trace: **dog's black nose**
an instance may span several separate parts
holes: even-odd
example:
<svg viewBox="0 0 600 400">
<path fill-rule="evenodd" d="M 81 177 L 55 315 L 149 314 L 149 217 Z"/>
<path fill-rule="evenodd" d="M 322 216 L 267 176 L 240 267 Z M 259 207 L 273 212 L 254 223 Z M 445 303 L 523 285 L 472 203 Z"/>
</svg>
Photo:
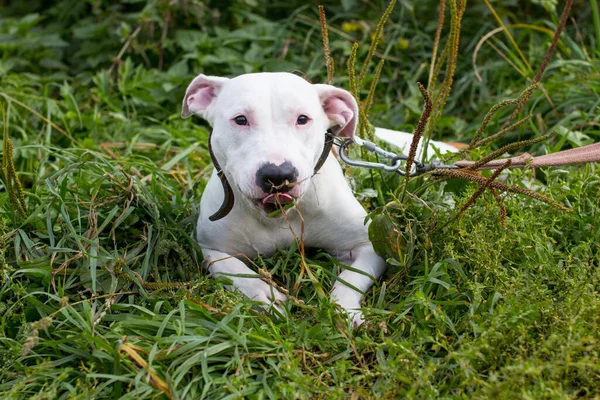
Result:
<svg viewBox="0 0 600 400">
<path fill-rule="evenodd" d="M 298 171 L 289 161 L 285 161 L 284 163 L 278 166 L 271 163 L 266 163 L 259 168 L 256 174 L 256 184 L 266 193 L 284 193 L 289 191 L 293 187 L 290 184 L 294 183 L 298 177 Z"/>
</svg>

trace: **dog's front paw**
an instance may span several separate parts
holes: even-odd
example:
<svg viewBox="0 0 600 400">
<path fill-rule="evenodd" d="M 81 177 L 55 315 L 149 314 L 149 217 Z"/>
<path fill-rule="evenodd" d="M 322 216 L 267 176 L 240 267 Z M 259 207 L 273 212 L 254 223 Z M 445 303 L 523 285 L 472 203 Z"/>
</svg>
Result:
<svg viewBox="0 0 600 400">
<path fill-rule="evenodd" d="M 339 285 L 334 287 L 331 295 L 332 301 L 341 306 L 341 308 L 345 311 L 352 322 L 354 327 L 358 327 L 365 321 L 362 313 L 360 310 L 361 307 L 360 302 L 362 295 L 349 287 Z"/>
<path fill-rule="evenodd" d="M 364 320 L 363 312 L 357 309 L 345 309 L 348 315 L 348 318 L 352 321 L 352 325 L 355 329 L 356 328 L 363 324 Z"/>
<path fill-rule="evenodd" d="M 252 300 L 263 303 L 263 307 L 268 311 L 272 311 L 273 309 L 279 314 L 284 315 L 283 304 L 287 299 L 286 295 L 282 293 L 274 287 L 259 279 L 247 278 L 241 279 L 236 283 L 236 288 L 240 290 L 245 296 Z"/>
</svg>

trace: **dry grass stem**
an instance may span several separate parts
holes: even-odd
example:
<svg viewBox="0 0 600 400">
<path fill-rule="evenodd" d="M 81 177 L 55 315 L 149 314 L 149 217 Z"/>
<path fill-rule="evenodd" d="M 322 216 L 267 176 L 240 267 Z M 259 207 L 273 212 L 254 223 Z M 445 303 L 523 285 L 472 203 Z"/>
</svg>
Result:
<svg viewBox="0 0 600 400">
<path fill-rule="evenodd" d="M 563 211 L 570 212 L 572 211 L 560 203 L 550 198 L 532 190 L 522 187 L 514 185 L 509 185 L 499 181 L 493 181 L 488 186 L 507 192 L 528 196 L 552 206 Z M 486 178 L 478 174 L 473 173 L 473 171 L 464 169 L 437 169 L 430 172 L 435 176 L 441 176 L 453 179 L 462 179 L 472 181 L 482 185 L 486 183 Z"/>
<path fill-rule="evenodd" d="M 422 137 L 431 113 L 433 105 L 429 94 L 421 83 L 416 83 L 424 100 L 424 106 L 423 111 L 416 126 L 406 162 L 406 166 L 405 185 L 404 192 L 406 191 L 411 170 L 417 151 L 419 143 Z"/>
<path fill-rule="evenodd" d="M 436 61 L 439 44 L 444 21 L 445 17 L 445 0 L 440 0 L 438 16 L 438 20 L 436 30 L 433 46 L 432 55 L 430 66 L 429 78 L 428 83 L 428 91 L 432 96 L 435 84 L 435 78 L 438 75 L 434 73 L 436 66 Z"/>
<path fill-rule="evenodd" d="M 153 369 L 148 363 L 139 353 L 143 350 L 135 345 L 128 343 L 124 342 L 120 344 L 118 350 L 125 353 L 149 374 L 151 378 L 150 383 L 151 381 L 152 386 L 164 394 L 167 398 L 172 399 L 173 397 L 169 386 L 164 380 L 159 377 Z"/>
<path fill-rule="evenodd" d="M 462 13 L 458 8 L 456 0 L 450 0 L 448 4 L 449 6 L 451 19 L 450 26 L 450 31 L 439 61 L 433 70 L 434 72 L 430 78 L 429 87 L 430 96 L 434 94 L 435 81 L 441 70 L 442 66 L 445 61 L 446 69 L 445 76 L 436 95 L 433 100 L 432 112 L 425 131 L 426 141 L 423 146 L 427 148 L 427 140 L 432 136 L 434 127 L 441 116 L 443 109 L 452 87 L 458 53 L 460 37 L 460 24 Z"/>
<path fill-rule="evenodd" d="M 139 34 L 142 28 L 141 24 L 127 37 L 126 41 L 117 55 L 114 59 L 114 61 L 111 65 L 107 71 L 107 75 L 111 75 L 113 71 L 120 61 L 122 57 L 127 50 L 131 44 L 132 40 Z"/>
<path fill-rule="evenodd" d="M 507 28 L 501 18 L 493 7 L 488 0 L 484 0 L 486 4 L 496 19 L 503 29 L 510 42 L 517 52 L 519 56 L 527 68 L 530 73 L 533 73 L 533 70 L 530 65 L 528 61 L 520 49 L 509 30 Z"/>
<path fill-rule="evenodd" d="M 55 129 L 66 137 L 70 140 L 75 144 L 82 146 L 81 142 L 74 138 L 67 132 L 63 129 L 47 118 L 26 104 L 14 98 L 3 92 L 0 92 L 0 96 L 4 97 L 8 101 L 13 102 L 23 108 L 35 115 L 46 123 L 50 125 Z"/>
<path fill-rule="evenodd" d="M 539 83 L 548 64 L 553 55 L 562 32 L 568 20 L 569 13 L 573 3 L 573 0 L 566 0 L 564 8 L 559 22 L 552 38 L 550 45 L 538 70 L 533 80 L 533 84 L 537 84 Z M 530 93 L 524 97 L 510 116 L 505 122 L 502 127 L 503 128 L 507 127 L 518 115 L 532 94 Z"/>
<path fill-rule="evenodd" d="M 367 72 L 369 68 L 371 61 L 381 39 L 383 28 L 396 3 L 396 0 L 391 0 L 379 21 L 377 25 L 376 30 L 373 36 L 371 44 L 364 63 L 358 78 L 358 87 L 361 88 L 363 79 Z"/>
<path fill-rule="evenodd" d="M 506 224 L 507 212 L 506 207 L 501 196 L 499 195 L 498 191 L 494 188 L 490 188 L 490 190 L 496 202 L 500 209 L 500 221 L 502 226 L 505 231 L 507 230 L 507 222 Z"/>
<path fill-rule="evenodd" d="M 358 102 L 359 97 L 358 88 L 356 78 L 355 63 L 359 46 L 358 43 L 354 43 L 352 47 L 350 55 L 348 59 L 348 74 L 350 90 L 351 93 Z"/>
<path fill-rule="evenodd" d="M 137 278 L 137 281 L 126 273 L 123 269 L 121 262 L 117 262 L 114 267 L 113 271 L 116 276 L 125 280 L 132 283 L 136 283 L 140 285 L 143 289 L 153 291 L 157 290 L 161 291 L 166 290 L 175 290 L 184 287 L 191 287 L 193 283 L 191 282 L 178 281 L 164 282 L 146 282 L 140 275 L 131 269 L 131 273 Z"/>
<path fill-rule="evenodd" d="M 331 55 L 326 17 L 325 11 L 323 5 L 318 6 L 321 29 L 323 44 L 324 54 L 327 71 L 327 84 L 333 84 L 334 68 L 334 61 Z"/>
<path fill-rule="evenodd" d="M 475 202 L 484 192 L 497 178 L 504 169 L 508 168 L 511 164 L 511 160 L 507 160 L 502 166 L 494 171 L 491 177 L 487 179 L 467 201 L 460 209 L 455 216 L 456 219 L 460 218 L 469 207 L 475 203 Z"/>
<path fill-rule="evenodd" d="M 534 84 L 526 88 L 516 99 L 511 99 L 503 100 L 492 106 L 484 118 L 482 123 L 476 132 L 468 147 L 461 154 L 465 155 L 469 153 L 473 148 L 477 147 L 476 145 L 487 128 L 493 116 L 500 110 L 505 107 L 512 105 L 517 105 L 525 98 L 529 96 L 533 91 L 537 89 L 538 85 Z"/>
<path fill-rule="evenodd" d="M 24 189 L 15 168 L 14 161 L 14 149 L 12 140 L 8 136 L 8 120 L 5 111 L 4 104 L 0 104 L 0 110 L 2 114 L 3 131 L 2 156 L 2 174 L 5 186 L 8 193 L 10 203 L 13 213 L 13 218 L 17 219 L 25 219 L 27 215 L 27 206 L 24 193 Z"/>
<path fill-rule="evenodd" d="M 471 170 L 475 170 L 480 167 L 491 161 L 496 159 L 506 153 L 520 148 L 525 146 L 534 144 L 545 141 L 554 135 L 554 131 L 548 134 L 537 138 L 511 143 L 502 147 L 477 161 L 473 164 L 467 168 Z"/>
<path fill-rule="evenodd" d="M 435 119 L 439 117 L 449 95 L 452 87 L 459 47 L 461 14 L 457 8 L 456 0 L 450 0 L 449 5 L 451 16 L 450 33 L 446 45 L 448 52 L 448 59 L 446 63 L 446 73 L 437 96 L 434 101 L 436 114 L 434 114 Z"/>
<path fill-rule="evenodd" d="M 494 141 L 502 137 L 507 133 L 514 131 L 530 121 L 533 116 L 532 113 L 524 118 L 509 126 L 501 130 L 495 134 L 481 140 L 473 145 L 473 148 L 478 148 Z"/>
<path fill-rule="evenodd" d="M 378 65 L 373 76 L 373 79 L 367 98 L 363 107 L 363 112 L 366 118 L 368 119 L 371 106 L 372 106 L 376 88 L 379 81 L 384 64 L 385 60 L 381 59 Z"/>
</svg>

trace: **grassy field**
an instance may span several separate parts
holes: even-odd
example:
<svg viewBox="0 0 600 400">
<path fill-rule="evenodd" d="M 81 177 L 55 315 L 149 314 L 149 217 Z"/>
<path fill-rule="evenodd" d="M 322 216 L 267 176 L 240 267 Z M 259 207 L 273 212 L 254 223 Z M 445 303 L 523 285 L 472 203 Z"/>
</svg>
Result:
<svg viewBox="0 0 600 400">
<path fill-rule="evenodd" d="M 254 260 L 255 265 L 305 304 L 288 304 L 289 318 L 279 319 L 265 313 L 254 303 L 224 289 L 224 282 L 209 279 L 201 267 L 202 253 L 192 238 L 197 205 L 212 168 L 207 150 L 208 127 L 202 120 L 180 118 L 180 104 L 187 84 L 198 73 L 228 76 L 257 71 L 297 71 L 313 82 L 325 82 L 327 74 L 316 2 L 249 0 L 211 1 L 172 0 L 0 2 L 0 101 L 3 141 L 0 201 L 0 398 L 4 399 L 395 398 L 600 398 L 600 173 L 597 165 L 509 172 L 506 182 L 518 185 L 535 177 L 536 190 L 571 209 L 568 213 L 528 197 L 500 193 L 507 217 L 488 191 L 458 219 L 457 213 L 479 187 L 463 180 L 438 181 L 429 176 L 411 179 L 403 196 L 404 180 L 397 175 L 358 170 L 347 170 L 357 196 L 373 216 L 378 251 L 388 259 L 388 272 L 364 300 L 365 324 L 354 330 L 327 299 L 338 265 L 329 255 L 318 251 L 305 256 L 310 278 L 298 276 L 303 257 L 296 248 L 283 249 L 271 258 Z M 432 132 L 434 139 L 469 143 L 490 107 L 502 99 L 514 98 L 533 81 L 565 3 L 549 0 L 471 1 L 466 4 L 452 93 Z M 556 132 L 550 140 L 523 148 L 533 154 L 544 154 L 600 141 L 600 20 L 596 1 L 576 0 L 570 18 L 541 84 L 518 116 L 530 120 L 503 138 L 470 154 L 474 160 L 508 143 Z M 418 122 L 423 102 L 416 83 L 428 84 L 439 2 L 405 0 L 395 6 L 373 59 L 386 58 L 368 119 L 377 126 L 412 131 Z M 326 5 L 335 84 L 348 89 L 346 64 L 354 42 L 359 43 L 357 71 L 388 2 L 344 0 Z M 514 108 L 509 107 L 492 117 L 486 136 L 497 132 Z M 457 2 L 448 0 L 440 49 L 448 39 L 449 9 Z M 365 76 L 364 100 L 374 76 L 374 65 Z"/>
</svg>

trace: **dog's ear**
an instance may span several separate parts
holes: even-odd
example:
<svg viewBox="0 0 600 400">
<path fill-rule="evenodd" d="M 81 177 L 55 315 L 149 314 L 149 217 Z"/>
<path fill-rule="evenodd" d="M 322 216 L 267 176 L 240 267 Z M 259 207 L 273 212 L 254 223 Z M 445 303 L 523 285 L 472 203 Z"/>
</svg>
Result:
<svg viewBox="0 0 600 400">
<path fill-rule="evenodd" d="M 198 115 L 206 119 L 209 111 L 220 91 L 223 85 L 229 79 L 227 78 L 219 77 L 200 74 L 191 82 L 187 89 L 183 102 L 181 114 L 183 118 L 187 118 L 193 114 Z"/>
<path fill-rule="evenodd" d="M 331 124 L 330 127 L 335 135 L 348 138 L 354 137 L 358 122 L 358 106 L 354 97 L 347 91 L 330 85 L 320 84 L 315 84 L 314 86 L 317 91 L 324 111 Z"/>
</svg>

